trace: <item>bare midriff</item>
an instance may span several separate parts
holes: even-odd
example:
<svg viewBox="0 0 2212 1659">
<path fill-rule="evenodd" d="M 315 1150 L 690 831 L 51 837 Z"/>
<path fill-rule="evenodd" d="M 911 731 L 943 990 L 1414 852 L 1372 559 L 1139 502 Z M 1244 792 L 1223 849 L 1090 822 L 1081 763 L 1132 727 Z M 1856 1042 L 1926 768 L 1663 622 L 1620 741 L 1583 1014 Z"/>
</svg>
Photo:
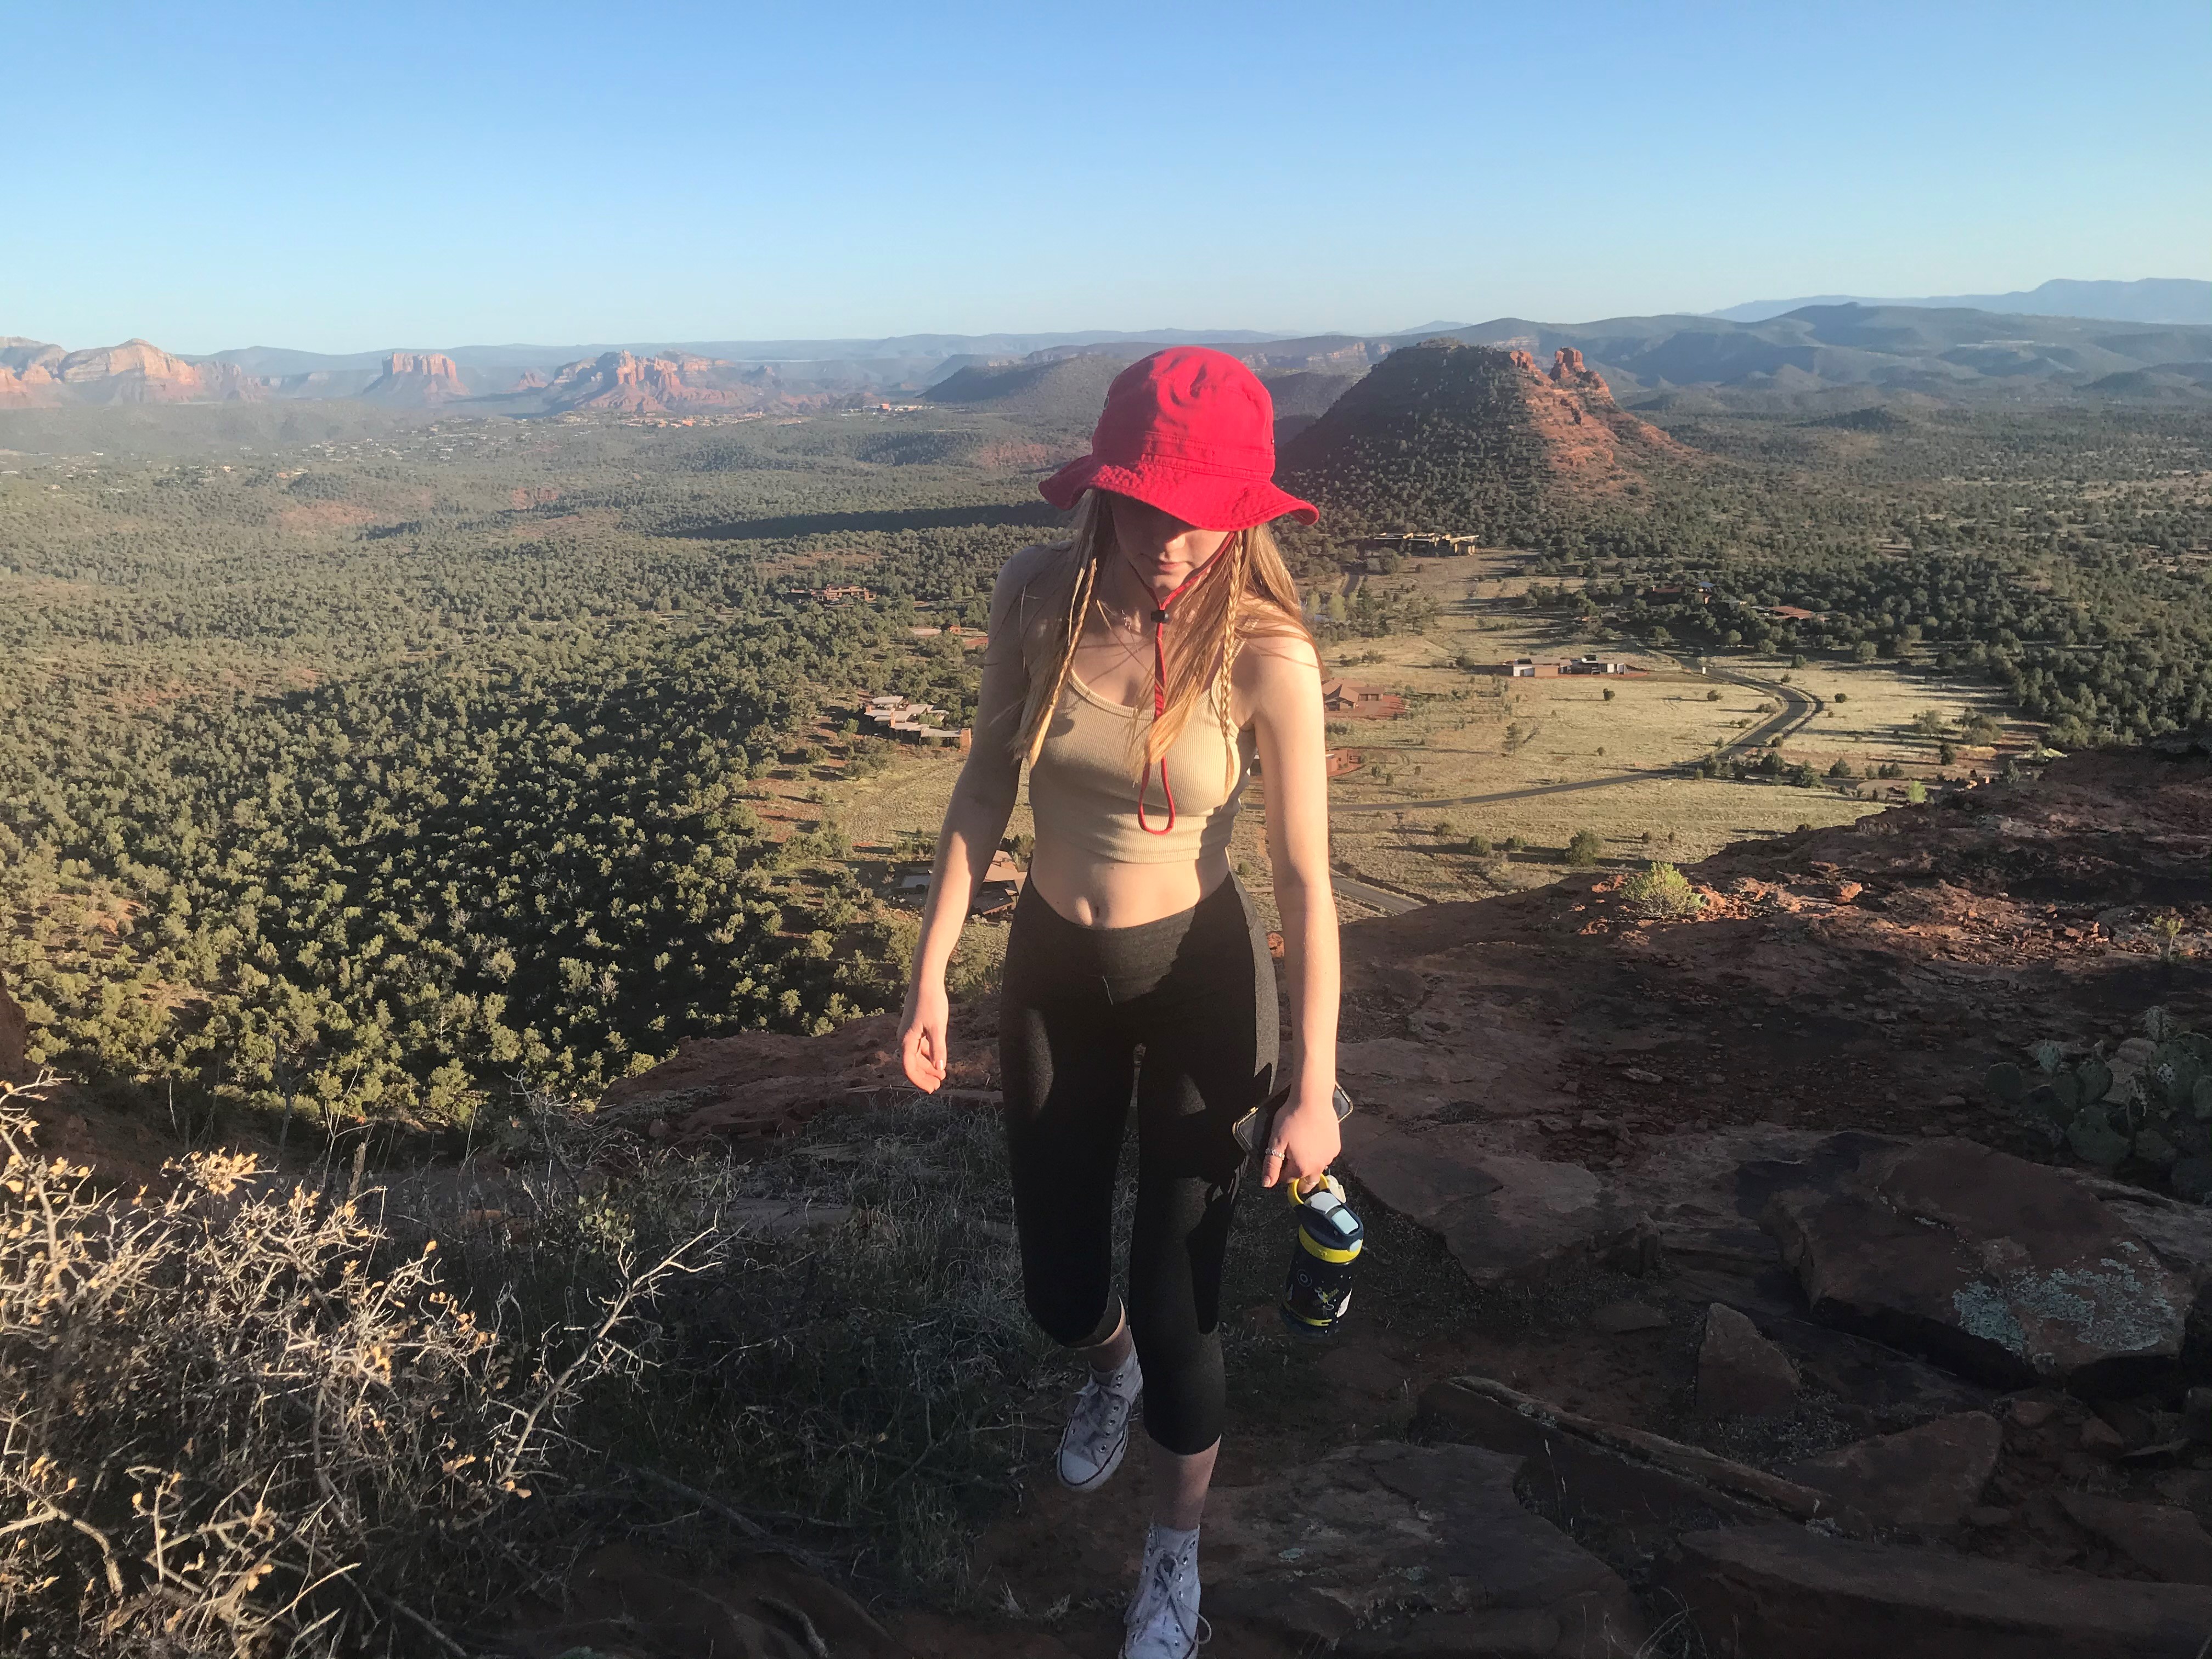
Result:
<svg viewBox="0 0 2212 1659">
<path fill-rule="evenodd" d="M 1042 898 L 1061 917 L 1078 925 L 1103 928 L 1139 926 L 1190 909 L 1217 888 L 1231 873 L 1226 854 L 1206 854 L 1190 864 L 1133 864 L 1107 860 L 1065 842 L 1052 842 L 1041 835 L 1032 852 L 1029 877 Z"/>
</svg>

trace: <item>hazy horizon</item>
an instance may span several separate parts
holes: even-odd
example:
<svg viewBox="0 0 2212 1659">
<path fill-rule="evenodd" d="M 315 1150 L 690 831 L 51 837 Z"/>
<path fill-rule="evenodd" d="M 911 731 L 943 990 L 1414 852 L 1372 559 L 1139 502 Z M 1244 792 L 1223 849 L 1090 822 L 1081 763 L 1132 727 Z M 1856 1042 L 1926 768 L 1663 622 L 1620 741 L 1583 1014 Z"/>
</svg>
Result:
<svg viewBox="0 0 2212 1659">
<path fill-rule="evenodd" d="M 267 352 L 322 359 L 331 366 L 367 362 L 392 351 L 463 353 L 478 364 L 508 361 L 497 354 L 514 353 L 517 363 L 550 362 L 566 354 L 779 347 L 876 347 L 911 343 L 921 356 L 920 342 L 1006 343 L 1002 349 L 1018 351 L 1061 344 L 1141 341 L 1267 342 L 1336 337 L 1387 338 L 1434 330 L 1484 327 L 1516 320 L 1565 327 L 1594 327 L 1617 318 L 1667 316 L 1747 322 L 1812 305 L 1854 304 L 1948 308 L 2025 298 L 2035 289 L 2010 294 L 1912 296 L 1878 296 L 1829 293 L 1784 301 L 1747 301 L 1701 312 L 1626 311 L 1607 318 L 1573 319 L 1525 314 L 1441 319 L 1366 331 L 1324 326 L 1294 330 L 1258 330 L 1239 325 L 1209 329 L 1172 325 L 1146 329 L 1089 328 L 986 329 L 969 332 L 917 327 L 884 336 L 842 333 L 774 338 L 732 335 L 567 341 L 399 339 L 339 349 L 315 349 L 267 338 L 208 350 L 173 348 L 166 341 L 136 333 L 94 341 L 46 341 L 74 350 L 108 348 L 137 337 L 195 360 L 235 359 Z M 2183 283 L 2211 289 L 2203 278 L 2057 278 L 2034 286 L 2087 287 Z M 2116 321 L 2144 320 L 2130 314 L 2017 306 L 2020 313 Z M 818 349 L 793 354 L 794 362 L 837 354 Z M 12 333 L 0 317 L 0 338 Z M 2176 318 L 2160 320 L 2193 323 L 2201 319 Z"/>
</svg>

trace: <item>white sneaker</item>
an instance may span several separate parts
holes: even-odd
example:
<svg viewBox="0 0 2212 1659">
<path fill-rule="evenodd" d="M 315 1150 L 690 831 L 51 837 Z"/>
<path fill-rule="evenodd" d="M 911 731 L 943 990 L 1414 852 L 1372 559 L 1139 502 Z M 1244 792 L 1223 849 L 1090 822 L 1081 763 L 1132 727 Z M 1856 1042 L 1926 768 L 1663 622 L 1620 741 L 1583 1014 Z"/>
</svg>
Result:
<svg viewBox="0 0 2212 1659">
<path fill-rule="evenodd" d="M 1127 1611 L 1121 1659 L 1188 1659 L 1211 1635 L 1210 1628 L 1199 1613 L 1200 1584 L 1197 1565 L 1197 1535 L 1194 1530 L 1179 1549 L 1164 1541 L 1160 1528 L 1155 1525 L 1150 1531 L 1139 1583 Z"/>
<path fill-rule="evenodd" d="M 1058 1453 L 1058 1476 L 1065 1486 L 1086 1492 L 1102 1485 L 1117 1470 L 1126 1450 L 1130 1418 L 1142 1388 L 1141 1370 L 1133 1351 L 1119 1369 L 1103 1382 L 1095 1370 L 1073 1399 Z"/>
</svg>

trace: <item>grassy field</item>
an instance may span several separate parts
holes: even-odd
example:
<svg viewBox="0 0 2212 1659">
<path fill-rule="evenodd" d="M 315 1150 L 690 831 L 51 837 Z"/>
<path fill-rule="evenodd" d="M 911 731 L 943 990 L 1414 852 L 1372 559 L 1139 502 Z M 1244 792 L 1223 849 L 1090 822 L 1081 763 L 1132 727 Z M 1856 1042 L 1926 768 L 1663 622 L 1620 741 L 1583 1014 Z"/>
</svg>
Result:
<svg viewBox="0 0 2212 1659">
<path fill-rule="evenodd" d="M 1662 769 L 1693 762 L 1765 721 L 1780 706 L 1770 692 L 1707 677 L 1678 655 L 1580 630 L 1559 613 L 1524 610 L 1518 602 L 1532 584 L 1516 554 L 1490 553 L 1455 560 L 1416 560 L 1401 574 L 1359 579 L 1382 588 L 1417 586 L 1442 607 L 1428 632 L 1338 642 L 1328 653 L 1332 672 L 1407 696 L 1411 706 L 1402 718 L 1333 722 L 1332 744 L 1358 751 L 1363 764 L 1332 783 L 1334 856 L 1341 872 L 1430 899 L 1469 898 L 1544 884 L 1565 874 L 1564 849 L 1578 830 L 1595 830 L 1614 868 L 1655 859 L 1694 862 L 1735 840 L 1850 821 L 1901 798 L 1909 781 L 1991 771 L 2002 750 L 2033 744 L 2031 730 L 2009 723 L 2001 748 L 1959 746 L 1948 768 L 1939 765 L 1937 740 L 1913 726 L 1930 712 L 1951 729 L 1978 712 L 2002 720 L 1993 691 L 1896 663 L 1848 664 L 1731 656 L 1714 665 L 1753 678 L 1785 683 L 1820 700 L 1820 712 L 1783 744 L 1784 757 L 1823 774 L 1842 758 L 1861 778 L 1814 787 L 1660 775 L 1586 791 L 1460 805 L 1431 804 Z M 857 842 L 888 845 L 908 835 L 934 837 L 961 763 L 951 753 L 902 750 L 878 775 L 823 786 L 818 809 Z M 1587 654 L 1626 661 L 1650 671 L 1635 677 L 1509 679 L 1465 665 Z M 1272 921 L 1262 792 L 1254 791 L 1232 844 L 1232 857 Z M 1025 799 L 1009 824 L 1009 836 L 1032 830 Z M 1885 763 L 1899 767 L 1901 778 L 1876 781 L 1871 775 Z M 1370 913 L 1353 899 L 1339 900 L 1346 919 Z M 1349 812 L 1350 805 L 1397 806 L 1398 811 Z"/>
<path fill-rule="evenodd" d="M 1333 841 L 1346 872 L 1432 898 L 1463 897 L 1539 884 L 1559 878 L 1565 846 L 1578 829 L 1597 832 L 1609 862 L 1699 860 L 1736 839 L 1855 819 L 1901 793 L 1909 778 L 1938 776 L 1936 741 L 1911 726 L 1929 711 L 1951 726 L 1976 712 L 1999 714 L 1989 688 L 1954 683 L 1896 663 L 1792 666 L 1787 660 L 1732 656 L 1715 666 L 1808 691 L 1825 706 L 1783 746 L 1784 758 L 1824 773 L 1840 757 L 1863 776 L 1887 762 L 1901 767 L 1904 780 L 1802 788 L 1781 783 L 1662 777 L 1571 793 L 1440 807 L 1422 803 L 1502 793 L 1681 765 L 1740 738 L 1778 708 L 1770 693 L 1703 676 L 1674 655 L 1586 631 L 1557 611 L 1525 611 L 1518 602 L 1532 584 L 1516 554 L 1487 553 L 1455 560 L 1415 560 L 1402 574 L 1361 579 L 1381 588 L 1416 586 L 1440 605 L 1437 623 L 1425 633 L 1340 643 L 1329 665 L 1348 679 L 1405 694 L 1413 706 L 1403 718 L 1333 723 L 1332 741 L 1358 751 L 1364 763 L 1332 786 L 1335 805 L 1405 803 L 1401 812 L 1338 813 Z M 1587 654 L 1626 661 L 1651 671 L 1636 677 L 1508 679 L 1463 665 Z M 1960 748 L 1948 775 L 1959 777 L 1993 765 L 1993 750 Z M 1500 851 L 1483 859 L 1456 850 L 1479 835 Z"/>
</svg>

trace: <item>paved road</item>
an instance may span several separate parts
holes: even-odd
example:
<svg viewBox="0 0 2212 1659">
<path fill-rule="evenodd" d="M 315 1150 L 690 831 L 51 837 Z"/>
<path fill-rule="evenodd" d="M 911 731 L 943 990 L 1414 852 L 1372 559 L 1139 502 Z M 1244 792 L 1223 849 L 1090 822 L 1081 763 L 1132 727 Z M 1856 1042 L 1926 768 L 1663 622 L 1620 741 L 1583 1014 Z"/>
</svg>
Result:
<svg viewBox="0 0 2212 1659">
<path fill-rule="evenodd" d="M 1379 888 L 1346 875 L 1332 874 L 1332 888 L 1338 895 L 1386 914 L 1397 915 L 1421 908 L 1429 902 Z"/>
</svg>

